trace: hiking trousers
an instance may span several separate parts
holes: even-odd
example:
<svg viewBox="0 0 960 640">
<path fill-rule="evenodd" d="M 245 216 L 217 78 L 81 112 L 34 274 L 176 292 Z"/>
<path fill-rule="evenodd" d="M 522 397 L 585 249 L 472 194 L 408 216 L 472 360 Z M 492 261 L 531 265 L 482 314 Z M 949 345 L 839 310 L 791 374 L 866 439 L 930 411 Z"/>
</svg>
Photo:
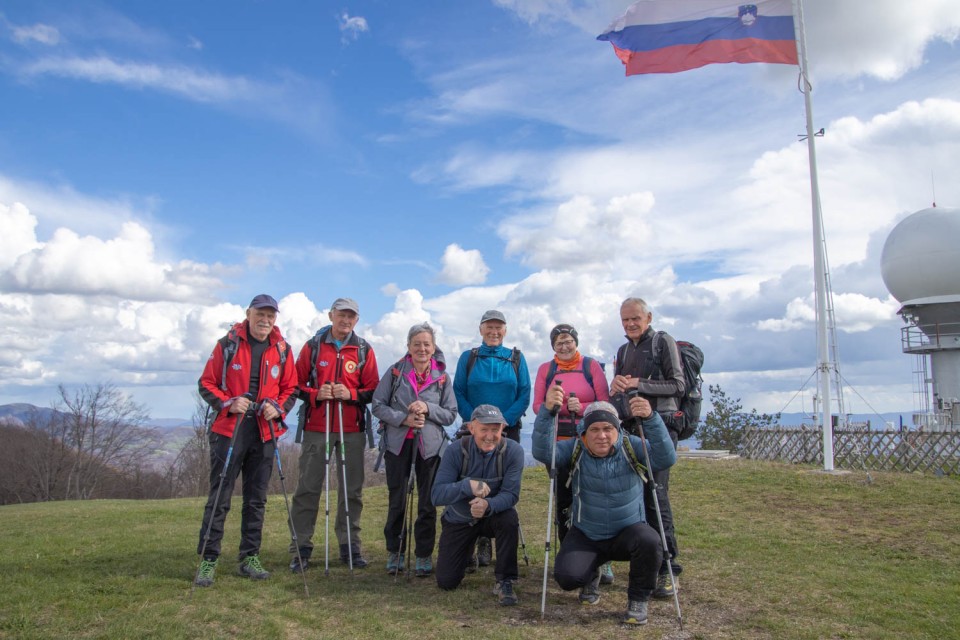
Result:
<svg viewBox="0 0 960 640">
<path fill-rule="evenodd" d="M 615 537 L 599 541 L 590 539 L 577 526 L 572 526 L 565 537 L 555 560 L 554 579 L 563 590 L 577 589 L 591 582 L 597 574 L 599 567 L 607 562 L 629 560 L 630 564 L 627 593 L 630 600 L 648 600 L 655 587 L 663 552 L 659 533 L 646 523 L 638 522 L 623 529 Z"/>
<path fill-rule="evenodd" d="M 412 533 L 415 541 L 415 557 L 431 557 L 436 543 L 436 527 L 437 511 L 431 500 L 432 485 L 440 460 L 439 454 L 424 461 L 419 451 L 414 451 L 414 445 L 419 439 L 409 438 L 404 441 L 399 456 L 387 451 L 384 456 L 386 476 L 389 493 L 389 505 L 384 531 L 386 550 L 393 553 L 407 552 L 402 546 L 402 537 L 405 518 L 405 511 L 411 507 L 406 504 L 408 500 L 417 500 L 417 516 Z M 412 455 L 416 455 L 415 470 L 417 493 L 414 497 L 408 492 Z"/>
<path fill-rule="evenodd" d="M 351 544 L 358 550 L 360 543 L 360 520 L 363 508 L 362 493 L 364 478 L 364 450 L 366 442 L 364 432 L 343 433 L 343 444 L 338 433 L 333 432 L 330 441 L 330 460 L 337 462 L 330 467 L 331 478 L 336 478 L 337 490 L 337 510 L 334 530 L 340 545 L 347 545 L 347 528 L 346 507 L 349 500 Z M 299 462 L 298 485 L 291 502 L 292 525 L 297 534 L 302 557 L 310 558 L 314 547 L 312 539 L 315 531 L 326 473 L 326 436 L 324 432 L 304 431 Z M 347 486 L 343 487 L 339 448 L 344 445 L 347 479 Z M 292 539 L 289 552 L 296 555 Z"/>
<path fill-rule="evenodd" d="M 226 517 L 231 507 L 231 501 L 237 477 L 242 472 L 242 501 L 239 560 L 259 553 L 268 487 L 273 468 L 274 442 L 262 442 L 256 416 L 248 412 L 237 428 L 230 463 L 221 485 L 221 478 L 232 438 L 213 432 L 209 433 L 210 455 L 210 491 L 204 511 L 197 552 L 208 560 L 214 560 L 220 556 Z M 219 498 L 215 514 L 211 512 L 219 489 Z M 209 525 L 210 537 L 204 549 L 204 538 Z"/>
<path fill-rule="evenodd" d="M 464 578 L 468 562 L 472 559 L 474 545 L 480 536 L 496 539 L 496 550 L 495 575 L 497 581 L 508 580 L 515 581 L 518 577 L 519 516 L 516 510 L 512 508 L 472 522 L 462 523 L 451 523 L 441 518 L 442 529 L 439 542 L 437 563 L 435 571 L 438 586 L 442 589 L 448 590 L 456 588 Z"/>
</svg>

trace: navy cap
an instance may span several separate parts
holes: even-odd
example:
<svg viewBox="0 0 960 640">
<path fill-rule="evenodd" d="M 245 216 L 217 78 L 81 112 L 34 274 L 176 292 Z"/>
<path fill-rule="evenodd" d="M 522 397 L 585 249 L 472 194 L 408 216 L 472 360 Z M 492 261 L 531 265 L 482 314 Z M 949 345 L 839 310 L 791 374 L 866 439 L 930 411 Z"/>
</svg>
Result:
<svg viewBox="0 0 960 640">
<path fill-rule="evenodd" d="M 276 311 L 279 312 L 278 304 L 274 298 L 266 294 L 259 294 L 253 298 L 248 307 L 249 308 L 257 309 L 264 308 L 271 308 Z"/>
<path fill-rule="evenodd" d="M 485 424 L 507 424 L 502 414 L 498 408 L 492 405 L 487 404 L 483 404 L 476 407 L 472 413 L 471 417 L 471 421 L 476 421 Z"/>
</svg>

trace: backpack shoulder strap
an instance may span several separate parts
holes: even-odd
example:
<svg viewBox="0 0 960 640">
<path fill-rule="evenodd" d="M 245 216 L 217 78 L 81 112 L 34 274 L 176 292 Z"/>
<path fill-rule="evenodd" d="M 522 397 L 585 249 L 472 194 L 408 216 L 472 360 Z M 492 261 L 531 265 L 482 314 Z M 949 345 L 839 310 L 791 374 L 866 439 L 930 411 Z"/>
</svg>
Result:
<svg viewBox="0 0 960 640">
<path fill-rule="evenodd" d="M 549 388 L 556 374 L 557 370 L 557 363 L 555 359 L 551 359 L 548 369 L 546 377 L 545 384 L 546 388 Z"/>
<path fill-rule="evenodd" d="M 239 336 L 236 329 L 231 329 L 228 334 L 221 339 L 221 345 L 223 360 L 223 368 L 221 378 L 221 389 L 224 391 L 228 390 L 226 381 L 228 369 L 239 347 Z"/>
<path fill-rule="evenodd" d="M 646 471 L 647 471 L 645 466 L 638 458 L 628 435 L 625 432 L 620 435 L 624 440 L 624 445 L 622 449 L 630 465 L 639 476 L 641 480 L 645 483 L 647 482 Z"/>
<path fill-rule="evenodd" d="M 460 443 L 462 454 L 462 459 L 460 472 L 458 480 L 462 480 L 466 476 L 468 467 L 469 451 L 467 440 L 469 439 L 465 436 L 460 438 Z"/>
<path fill-rule="evenodd" d="M 479 354 L 479 347 L 475 347 L 470 350 L 466 366 L 466 379 L 469 379 L 470 374 L 475 364 Z"/>
<path fill-rule="evenodd" d="M 515 374 L 519 384 L 519 373 L 521 354 L 520 350 L 516 347 L 513 347 L 510 360 L 513 366 Z"/>
<path fill-rule="evenodd" d="M 619 347 L 615 360 L 614 373 L 616 375 L 621 375 L 623 368 L 623 360 L 625 356 L 627 347 L 627 343 L 625 343 Z"/>
<path fill-rule="evenodd" d="M 307 385 L 315 389 L 317 380 L 317 360 L 319 352 L 320 344 L 330 329 L 329 325 L 320 329 L 316 333 L 308 342 L 310 346 L 311 362 L 311 367 L 310 374 Z"/>
</svg>

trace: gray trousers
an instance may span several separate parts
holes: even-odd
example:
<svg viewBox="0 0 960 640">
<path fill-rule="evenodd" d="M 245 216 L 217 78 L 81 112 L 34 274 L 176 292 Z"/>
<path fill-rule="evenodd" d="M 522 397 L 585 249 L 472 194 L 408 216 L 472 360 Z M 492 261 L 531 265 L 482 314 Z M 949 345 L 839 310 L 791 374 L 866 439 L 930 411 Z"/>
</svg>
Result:
<svg viewBox="0 0 960 640">
<path fill-rule="evenodd" d="M 312 540 L 316 527 L 326 473 L 326 434 L 321 432 L 304 431 L 299 462 L 299 475 L 297 488 L 292 499 L 291 512 L 292 524 L 297 534 L 302 555 L 307 558 L 311 557 L 314 545 Z M 338 479 L 337 511 L 334 529 L 340 545 L 347 545 L 347 525 L 346 508 L 349 504 L 351 543 L 357 548 L 360 543 L 360 520 L 363 508 L 362 491 L 364 480 L 364 448 L 366 443 L 365 434 L 361 432 L 343 434 L 346 475 L 346 489 L 343 485 L 340 454 L 340 433 L 332 432 L 330 439 L 329 457 L 337 463 L 330 466 L 330 474 Z M 290 551 L 294 555 L 296 551 L 291 540 Z M 326 507 L 326 498 L 324 498 L 324 511 Z"/>
</svg>

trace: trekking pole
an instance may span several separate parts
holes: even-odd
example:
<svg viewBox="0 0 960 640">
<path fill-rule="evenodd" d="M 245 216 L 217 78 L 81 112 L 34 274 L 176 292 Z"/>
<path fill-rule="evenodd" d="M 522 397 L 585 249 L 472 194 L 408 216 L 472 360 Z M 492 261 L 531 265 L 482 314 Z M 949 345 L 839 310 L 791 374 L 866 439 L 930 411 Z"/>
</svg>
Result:
<svg viewBox="0 0 960 640">
<path fill-rule="evenodd" d="M 651 492 L 653 497 L 663 551 L 667 564 L 668 572 L 673 590 L 674 600 L 677 613 L 677 620 L 681 631 L 683 630 L 683 626 L 682 617 L 677 588 L 670 560 L 670 554 L 663 524 L 659 502 L 657 494 L 657 485 L 650 462 L 646 441 L 641 419 L 637 424 L 640 434 L 644 459 L 651 486 Z M 637 389 L 633 389 L 628 392 L 628 399 L 638 395 Z"/>
<path fill-rule="evenodd" d="M 238 415 L 230 441 L 223 468 L 219 477 L 217 489 L 211 511 L 200 553 L 200 558 L 194 580 L 191 586 L 189 597 L 191 598 L 196 586 L 196 581 L 199 576 L 200 568 L 209 540 L 213 522 L 215 518 L 224 481 L 226 477 L 232 457 L 236 437 L 246 412 L 238 414 Z M 252 394 L 246 392 L 242 397 L 252 400 L 253 398 Z"/>
<path fill-rule="evenodd" d="M 330 503 L 330 448 L 331 420 L 331 411 L 332 401 L 327 400 L 325 415 L 326 420 L 325 425 L 326 429 L 325 440 L 325 479 L 324 483 L 325 495 L 325 567 L 324 572 L 325 576 L 329 576 L 329 525 Z M 332 385 L 332 382 L 326 383 Z"/>
<path fill-rule="evenodd" d="M 347 475 L 345 457 L 345 447 L 343 425 L 343 404 L 341 400 L 337 401 L 339 428 L 339 433 L 340 463 L 342 474 L 342 488 L 343 502 L 345 509 L 345 515 L 347 535 L 348 557 L 348 564 L 352 576 L 354 571 L 353 562 L 351 531 L 352 525 L 350 520 L 349 507 L 349 497 L 347 483 Z"/>
<path fill-rule="evenodd" d="M 552 534 L 553 512 L 556 481 L 556 447 L 560 405 L 550 412 L 553 414 L 553 431 L 551 435 L 551 460 L 549 468 L 549 474 L 550 482 L 549 487 L 547 520 L 545 542 L 544 566 L 541 599 L 541 619 L 545 618 L 545 610 L 549 563 Z M 558 387 L 561 382 L 557 380 Z"/>
<path fill-rule="evenodd" d="M 413 500 L 416 477 L 415 472 L 416 459 L 422 442 L 422 432 L 418 429 L 413 444 L 412 455 L 405 508 L 406 516 L 401 546 L 401 550 L 405 555 L 407 579 L 408 583 L 412 579 L 411 566 L 410 541 L 411 533 L 414 527 L 413 506 L 414 502 Z"/>
<path fill-rule="evenodd" d="M 285 478 L 282 467 L 278 441 L 276 435 L 274 425 L 275 420 L 267 420 L 275 451 L 275 456 L 280 482 L 288 516 L 288 522 L 292 540 L 297 551 L 297 557 L 303 582 L 305 598 L 309 598 L 309 593 L 305 573 L 304 563 L 301 556 L 297 534 L 293 523 L 290 505 L 285 487 Z"/>
</svg>

